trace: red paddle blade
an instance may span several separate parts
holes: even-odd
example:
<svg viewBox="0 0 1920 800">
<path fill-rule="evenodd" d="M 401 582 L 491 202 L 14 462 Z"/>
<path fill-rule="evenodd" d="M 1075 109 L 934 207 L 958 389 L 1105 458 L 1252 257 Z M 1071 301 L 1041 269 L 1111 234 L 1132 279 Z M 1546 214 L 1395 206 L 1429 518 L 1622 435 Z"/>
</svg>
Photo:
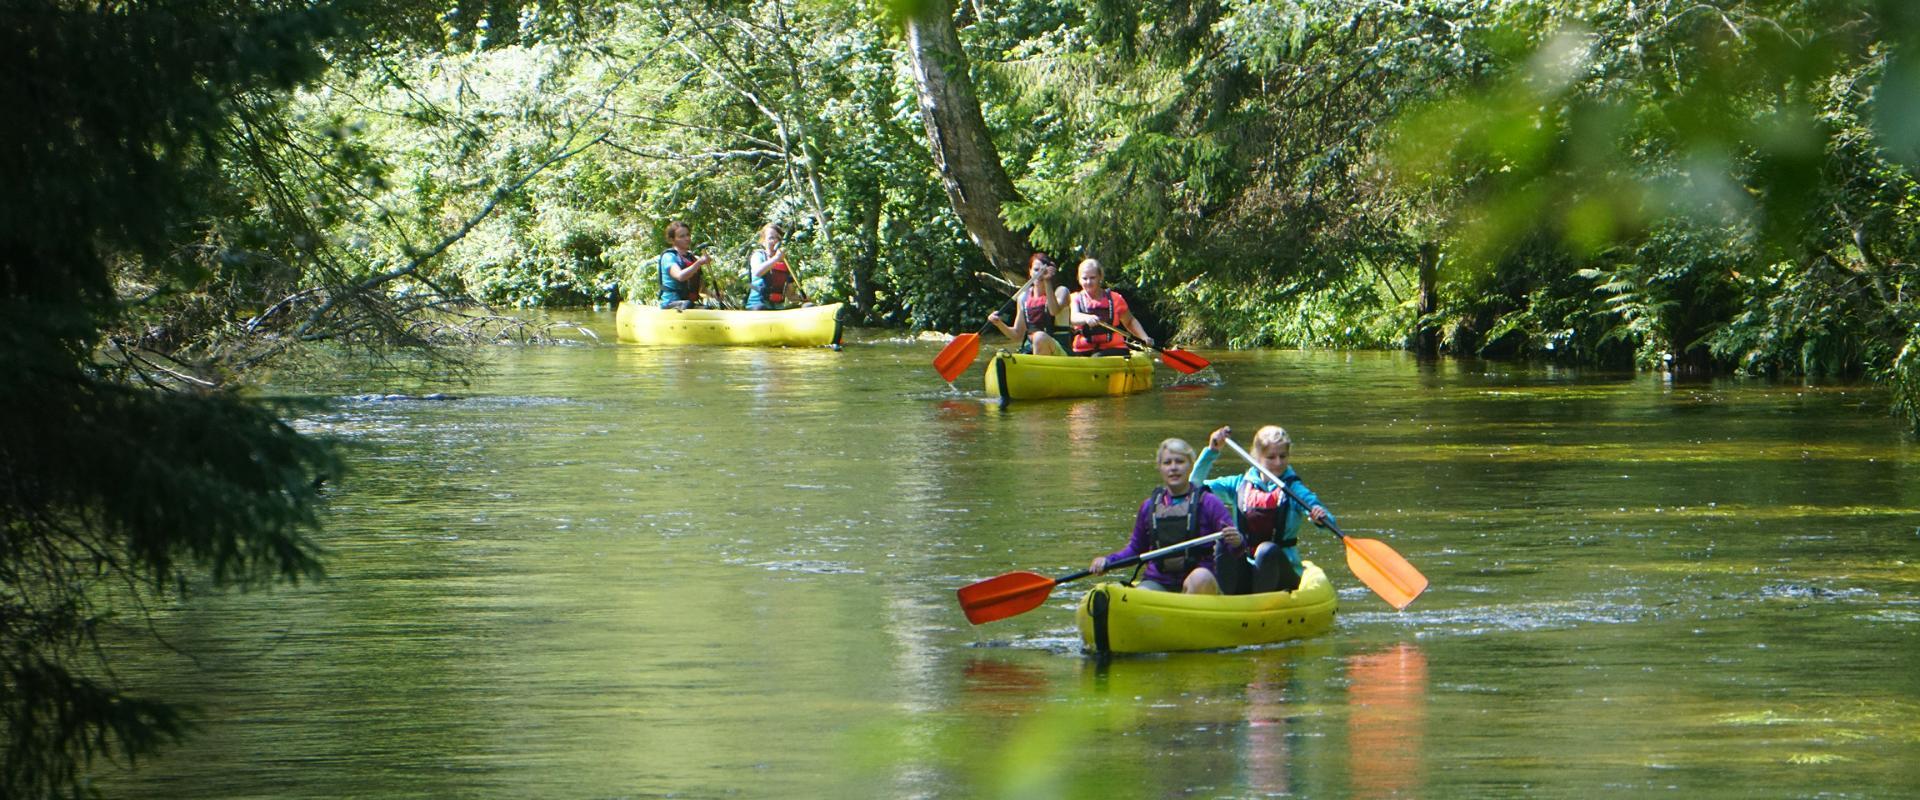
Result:
<svg viewBox="0 0 1920 800">
<path fill-rule="evenodd" d="M 1428 579 L 1388 545 L 1378 540 L 1344 536 L 1348 565 L 1353 574 L 1384 600 L 1398 610 L 1403 610 L 1428 587 Z"/>
<path fill-rule="evenodd" d="M 951 383 L 972 364 L 978 354 L 980 347 L 979 335 L 975 333 L 964 333 L 955 337 L 933 360 L 933 366 L 943 379 Z"/>
<path fill-rule="evenodd" d="M 1193 374 L 1210 366 L 1210 362 L 1194 353 L 1173 348 L 1165 348 L 1160 351 L 1162 363 L 1184 374 Z"/>
<path fill-rule="evenodd" d="M 957 595 L 963 610 L 970 623 L 977 625 L 1018 615 L 1039 606 L 1047 599 L 1057 582 L 1053 578 L 1029 572 L 1016 572 L 981 581 L 959 589 Z"/>
</svg>

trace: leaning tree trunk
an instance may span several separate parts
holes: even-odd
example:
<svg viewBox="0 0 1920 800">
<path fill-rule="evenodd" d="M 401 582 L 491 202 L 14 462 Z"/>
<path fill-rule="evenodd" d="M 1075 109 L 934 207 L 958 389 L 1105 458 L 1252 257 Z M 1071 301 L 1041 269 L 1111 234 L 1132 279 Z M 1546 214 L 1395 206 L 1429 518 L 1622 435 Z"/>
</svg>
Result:
<svg viewBox="0 0 1920 800">
<path fill-rule="evenodd" d="M 923 0 L 907 21 L 907 31 L 920 108 L 935 164 L 954 209 L 971 236 L 997 271 L 1024 279 L 1030 246 L 1024 235 L 1008 229 L 1001 216 L 1002 204 L 1019 198 L 1004 169 L 985 123 L 954 24 L 951 0 Z"/>
</svg>

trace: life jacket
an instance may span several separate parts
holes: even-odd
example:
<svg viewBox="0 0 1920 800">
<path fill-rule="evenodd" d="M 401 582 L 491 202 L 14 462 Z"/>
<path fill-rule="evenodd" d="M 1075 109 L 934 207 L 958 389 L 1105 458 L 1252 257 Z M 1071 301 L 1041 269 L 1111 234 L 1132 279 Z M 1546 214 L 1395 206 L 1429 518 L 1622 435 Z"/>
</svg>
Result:
<svg viewBox="0 0 1920 800">
<path fill-rule="evenodd" d="M 784 259 L 766 264 L 768 269 L 763 275 L 753 278 L 751 286 L 754 297 L 749 297 L 749 304 L 756 298 L 769 305 L 778 305 L 784 301 L 784 290 L 792 281 L 791 273 Z M 756 255 L 764 255 L 764 251 L 755 250 Z"/>
<path fill-rule="evenodd" d="M 1236 508 L 1239 513 L 1238 529 L 1244 538 L 1249 551 L 1262 542 L 1273 541 L 1282 546 L 1295 545 L 1296 541 L 1276 541 L 1276 536 L 1285 537 L 1284 516 L 1288 513 L 1290 500 L 1284 489 L 1284 484 L 1265 489 L 1258 488 L 1252 479 L 1244 479 L 1240 482 L 1236 497 Z"/>
<path fill-rule="evenodd" d="M 697 303 L 701 300 L 701 295 L 704 273 L 697 274 L 684 281 L 672 278 L 671 269 L 684 267 L 690 262 L 681 255 L 678 250 L 670 248 L 659 258 L 659 273 L 661 284 L 661 295 L 660 302 L 662 306 L 681 300 Z M 669 263 L 669 255 L 673 261 Z"/>
<path fill-rule="evenodd" d="M 1048 310 L 1047 296 L 1036 286 L 1025 290 L 1022 311 L 1024 315 L 1028 332 L 1046 332 L 1053 322 L 1053 314 Z"/>
<path fill-rule="evenodd" d="M 1171 494 L 1164 486 L 1155 489 L 1151 499 L 1150 516 L 1153 550 L 1189 541 L 1197 535 L 1199 508 L 1205 493 L 1204 488 L 1196 486 L 1189 493 L 1184 507 L 1173 507 Z M 1193 569 L 1194 563 L 1188 557 L 1194 549 L 1190 548 L 1155 560 L 1159 571 L 1166 575 L 1183 575 Z"/>
<path fill-rule="evenodd" d="M 1084 290 L 1073 294 L 1071 298 L 1074 310 L 1080 313 L 1093 315 L 1108 325 L 1118 326 L 1118 317 L 1128 309 L 1125 299 L 1110 288 L 1099 301 L 1092 299 Z M 1126 348 L 1125 339 L 1121 334 L 1102 327 L 1082 325 L 1076 327 L 1072 345 L 1073 352 L 1082 353 L 1112 349 L 1122 349 Z"/>
</svg>

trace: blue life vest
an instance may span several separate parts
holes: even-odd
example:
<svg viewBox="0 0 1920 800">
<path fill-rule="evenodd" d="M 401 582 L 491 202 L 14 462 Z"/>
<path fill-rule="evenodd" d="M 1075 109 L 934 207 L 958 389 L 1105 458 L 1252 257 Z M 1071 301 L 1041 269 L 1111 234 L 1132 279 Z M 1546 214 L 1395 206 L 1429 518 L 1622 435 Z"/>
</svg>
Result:
<svg viewBox="0 0 1920 800">
<path fill-rule="evenodd" d="M 684 267 L 691 262 L 687 260 L 675 249 L 670 248 L 658 259 L 658 269 L 661 286 L 659 305 L 663 307 L 682 300 L 697 304 L 701 300 L 702 275 L 696 275 L 685 281 L 678 280 L 672 277 L 671 270 Z"/>
</svg>

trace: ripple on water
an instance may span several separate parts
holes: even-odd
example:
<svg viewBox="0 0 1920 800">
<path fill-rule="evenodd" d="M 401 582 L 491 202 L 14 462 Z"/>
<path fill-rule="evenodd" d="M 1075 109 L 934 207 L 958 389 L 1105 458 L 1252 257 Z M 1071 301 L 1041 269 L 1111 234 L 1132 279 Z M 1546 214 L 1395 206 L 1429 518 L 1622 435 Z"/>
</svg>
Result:
<svg viewBox="0 0 1920 800">
<path fill-rule="evenodd" d="M 756 567 L 772 572 L 785 572 L 826 575 L 837 574 L 866 574 L 864 569 L 842 562 L 808 559 L 775 561 L 750 562 L 743 559 L 730 559 L 729 563 Z"/>
<path fill-rule="evenodd" d="M 1858 587 L 1839 589 L 1832 589 L 1804 584 L 1782 583 L 1763 587 L 1759 592 L 1760 597 L 1766 599 L 1776 599 L 1829 601 L 1878 596 L 1873 591 Z"/>
<path fill-rule="evenodd" d="M 1586 625 L 1609 625 L 1630 624 L 1644 621 L 1654 612 L 1639 604 L 1610 602 L 1602 600 L 1569 600 L 1507 605 L 1487 605 L 1449 609 L 1417 611 L 1378 611 L 1342 612 L 1341 617 L 1349 623 L 1367 625 L 1392 625 L 1413 629 L 1420 638 L 1447 636 L 1475 636 L 1499 632 L 1529 632 L 1570 629 Z"/>
<path fill-rule="evenodd" d="M 1060 655 L 1080 655 L 1085 651 L 1077 629 L 1068 629 L 1064 631 L 1048 631 L 1026 636 L 1019 636 L 1007 639 L 986 640 L 975 642 L 968 646 L 976 648 L 997 648 L 1045 652 Z"/>
</svg>

